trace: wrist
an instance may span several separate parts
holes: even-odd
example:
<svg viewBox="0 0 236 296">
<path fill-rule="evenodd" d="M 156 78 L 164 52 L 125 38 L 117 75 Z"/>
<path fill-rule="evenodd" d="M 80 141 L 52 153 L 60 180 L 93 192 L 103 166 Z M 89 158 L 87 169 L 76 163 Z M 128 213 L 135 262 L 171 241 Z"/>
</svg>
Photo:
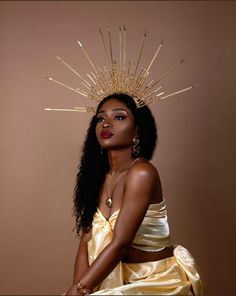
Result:
<svg viewBox="0 0 236 296">
<path fill-rule="evenodd" d="M 78 291 L 81 295 L 89 295 L 91 293 L 91 289 L 90 289 L 83 283 L 79 281 L 78 283 L 75 283 L 76 287 Z"/>
</svg>

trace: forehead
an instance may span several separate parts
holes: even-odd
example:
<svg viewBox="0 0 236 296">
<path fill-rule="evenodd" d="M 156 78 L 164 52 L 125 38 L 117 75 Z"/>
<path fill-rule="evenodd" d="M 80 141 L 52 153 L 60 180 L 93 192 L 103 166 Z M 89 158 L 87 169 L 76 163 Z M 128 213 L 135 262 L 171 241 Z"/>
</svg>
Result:
<svg viewBox="0 0 236 296">
<path fill-rule="evenodd" d="M 112 98 L 103 104 L 102 105 L 98 111 L 98 112 L 105 111 L 110 111 L 114 109 L 118 109 L 120 108 L 125 110 L 130 113 L 130 109 L 126 106 L 126 104 L 120 101 L 115 98 Z"/>
</svg>

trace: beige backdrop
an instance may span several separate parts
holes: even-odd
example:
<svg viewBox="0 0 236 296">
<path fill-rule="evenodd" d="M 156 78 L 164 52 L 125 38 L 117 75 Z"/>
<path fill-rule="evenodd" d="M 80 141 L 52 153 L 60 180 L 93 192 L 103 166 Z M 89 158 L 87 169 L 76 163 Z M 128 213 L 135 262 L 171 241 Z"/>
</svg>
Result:
<svg viewBox="0 0 236 296">
<path fill-rule="evenodd" d="M 97 27 L 115 32 L 119 26 L 125 24 L 128 31 L 128 55 L 136 59 L 145 28 L 149 32 L 142 62 L 145 66 L 150 60 L 163 36 L 165 42 L 158 59 L 152 67 L 152 77 L 158 78 L 171 66 L 185 56 L 187 61 L 161 84 L 169 87 L 170 91 L 193 84 L 199 84 L 194 90 L 151 106 L 159 127 L 159 142 L 153 162 L 159 170 L 169 211 L 169 219 L 173 242 L 186 246 L 196 258 L 204 275 L 209 294 L 235 294 L 235 174 L 235 131 L 234 127 L 235 95 L 235 25 L 236 3 L 224 1 L 177 2 L 131 1 L 116 2 L 38 1 L 0 1 L 0 74 L 1 111 L 0 116 L 1 145 L 0 186 L 1 207 L 0 220 L 0 294 L 61 294 L 71 285 L 74 259 L 78 243 L 73 231 L 72 202 L 73 188 L 81 147 L 90 117 L 89 114 L 56 113 L 43 111 L 44 106 L 67 107 L 85 105 L 85 99 L 48 81 L 45 77 L 51 75 L 73 86 L 79 86 L 79 81 L 55 59 L 58 54 L 83 74 L 91 70 L 75 41 L 80 40 L 86 47 L 91 56 L 96 56 L 96 63 L 101 64 L 105 59 Z"/>
</svg>

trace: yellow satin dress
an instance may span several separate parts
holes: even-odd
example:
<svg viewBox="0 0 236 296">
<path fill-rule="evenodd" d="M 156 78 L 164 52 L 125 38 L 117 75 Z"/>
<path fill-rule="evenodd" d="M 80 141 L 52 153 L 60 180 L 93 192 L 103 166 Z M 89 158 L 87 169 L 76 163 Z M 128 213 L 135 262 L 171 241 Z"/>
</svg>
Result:
<svg viewBox="0 0 236 296">
<path fill-rule="evenodd" d="M 172 257 L 166 258 L 161 260 L 141 263 L 125 263 L 119 262 L 113 270 L 93 291 L 92 295 L 203 295 L 203 287 L 198 267 L 192 255 L 183 246 L 176 246 Z M 150 204 L 146 214 L 132 244 L 132 247 L 148 251 L 158 251 L 170 245 L 170 239 L 165 200 L 157 204 Z M 88 255 L 89 265 L 93 262 L 100 253 L 112 240 L 114 227 L 119 214 L 119 210 L 113 213 L 108 221 L 98 208 L 94 215 L 92 231 L 92 237 L 88 242 Z"/>
</svg>

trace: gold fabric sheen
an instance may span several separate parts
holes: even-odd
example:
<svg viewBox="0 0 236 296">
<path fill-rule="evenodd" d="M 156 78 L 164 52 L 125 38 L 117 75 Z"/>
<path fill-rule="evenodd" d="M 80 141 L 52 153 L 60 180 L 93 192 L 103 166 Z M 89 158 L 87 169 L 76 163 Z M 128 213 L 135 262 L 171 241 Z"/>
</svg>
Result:
<svg viewBox="0 0 236 296">
<path fill-rule="evenodd" d="M 92 295 L 185 295 L 203 295 L 203 288 L 198 268 L 194 259 L 190 253 L 183 246 L 176 246 L 173 255 L 174 256 L 157 261 L 138 263 L 125 263 L 119 262 L 113 270 L 93 291 Z M 151 204 L 148 209 L 144 219 L 140 227 L 132 244 L 133 247 L 148 251 L 157 251 L 170 244 L 170 240 L 165 201 L 164 199 L 160 204 Z M 90 265 L 102 251 L 112 240 L 114 227 L 119 214 L 119 210 L 113 213 L 108 221 L 105 217 L 98 208 L 94 216 L 92 232 L 92 237 L 88 242 L 88 259 Z"/>
<path fill-rule="evenodd" d="M 136 234 L 136 235 L 132 243 L 132 247 L 143 250 L 144 251 L 148 251 L 155 252 L 165 248 L 165 247 L 170 246 L 170 242 L 169 227 L 167 220 L 167 214 L 165 200 L 160 203 L 156 204 L 150 204 L 148 210 L 140 227 Z"/>
</svg>

